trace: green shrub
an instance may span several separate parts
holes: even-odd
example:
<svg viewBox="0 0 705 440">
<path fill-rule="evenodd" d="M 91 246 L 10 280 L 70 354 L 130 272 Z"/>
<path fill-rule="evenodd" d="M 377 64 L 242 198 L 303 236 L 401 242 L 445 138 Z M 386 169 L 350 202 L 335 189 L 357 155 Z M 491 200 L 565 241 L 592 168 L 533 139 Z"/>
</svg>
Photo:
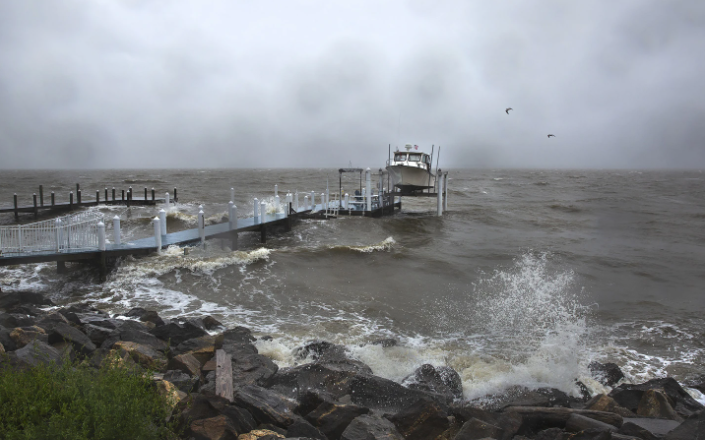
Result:
<svg viewBox="0 0 705 440">
<path fill-rule="evenodd" d="M 35 439 L 69 439 L 73 440 L 94 439 L 152 439 L 173 438 L 172 427 L 165 422 L 169 414 L 165 399 L 159 395 L 148 374 L 117 362 L 104 362 L 100 370 L 83 363 L 65 360 L 59 364 L 40 365 L 26 370 L 17 370 L 0 366 L 0 439 L 16 440 Z"/>
</svg>

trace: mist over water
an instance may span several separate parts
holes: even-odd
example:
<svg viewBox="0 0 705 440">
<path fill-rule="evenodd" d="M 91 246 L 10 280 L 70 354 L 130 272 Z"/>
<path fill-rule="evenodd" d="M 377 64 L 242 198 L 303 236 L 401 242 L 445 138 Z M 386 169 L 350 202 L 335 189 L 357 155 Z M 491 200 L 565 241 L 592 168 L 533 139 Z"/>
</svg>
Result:
<svg viewBox="0 0 705 440">
<path fill-rule="evenodd" d="M 702 341 L 705 270 L 705 175 L 701 172 L 451 170 L 449 211 L 440 218 L 435 216 L 435 199 L 404 199 L 401 213 L 380 219 L 342 217 L 327 221 L 302 220 L 288 233 L 268 237 L 267 244 L 259 244 L 259 234 L 240 234 L 238 250 L 229 249 L 230 242 L 210 240 L 205 249 L 172 247 L 152 256 L 122 259 L 103 285 L 92 268 L 73 264 L 69 274 L 58 276 L 53 265 L 45 264 L 0 268 L 2 290 L 41 290 L 59 304 L 87 300 L 115 314 L 137 306 L 155 310 L 166 317 L 210 314 L 230 326 L 246 325 L 259 336 L 272 335 L 273 341 L 258 341 L 258 348 L 282 366 L 296 364 L 292 350 L 311 339 L 322 339 L 346 345 L 351 355 L 369 364 L 377 375 L 400 381 L 423 363 L 451 366 L 462 375 L 466 399 L 474 399 L 518 385 L 532 387 L 551 386 L 576 395 L 575 378 L 596 392 L 603 388 L 587 376 L 587 364 L 592 360 L 617 362 L 633 382 L 669 375 L 683 381 L 705 373 L 705 347 Z M 225 221 L 230 187 L 235 188 L 239 217 L 252 216 L 252 197 L 272 201 L 274 183 L 281 191 L 324 192 L 327 177 L 332 190 L 338 187 L 336 170 L 306 170 L 185 170 L 58 172 L 9 172 L 0 176 L 0 203 L 11 202 L 14 192 L 27 201 L 40 183 L 64 198 L 78 181 L 89 195 L 102 188 L 155 187 L 158 194 L 179 188 L 179 204 L 167 213 L 169 231 L 194 227 L 198 206 L 203 203 L 208 223 Z M 152 235 L 151 219 L 160 207 L 98 207 L 107 217 L 121 216 L 124 241 Z M 394 348 L 371 344 L 381 338 L 395 338 L 400 342 Z M 360 182 L 343 179 L 344 191 L 352 192 Z M 11 223 L 12 215 L 2 215 L 0 223 Z M 20 220 L 35 221 L 29 214 Z"/>
</svg>

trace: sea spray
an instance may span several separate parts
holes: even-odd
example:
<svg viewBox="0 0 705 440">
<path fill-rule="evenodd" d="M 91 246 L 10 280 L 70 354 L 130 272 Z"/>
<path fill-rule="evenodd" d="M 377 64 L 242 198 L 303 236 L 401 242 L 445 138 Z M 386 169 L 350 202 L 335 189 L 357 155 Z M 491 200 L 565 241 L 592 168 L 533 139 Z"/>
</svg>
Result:
<svg viewBox="0 0 705 440">
<path fill-rule="evenodd" d="M 576 395 L 578 391 L 574 381 L 583 374 L 588 332 L 587 318 L 588 308 L 580 304 L 576 290 L 574 273 L 570 270 L 554 271 L 549 270 L 549 254 L 526 253 L 518 259 L 513 267 L 507 270 L 500 270 L 476 283 L 475 290 L 479 297 L 472 319 L 484 329 L 488 340 L 487 353 L 496 358 L 490 362 L 502 365 L 495 374 L 483 374 L 479 378 L 474 372 L 475 365 L 468 371 L 461 372 L 464 380 L 465 396 L 469 399 L 499 392 L 515 384 L 530 388 L 551 387 Z"/>
</svg>

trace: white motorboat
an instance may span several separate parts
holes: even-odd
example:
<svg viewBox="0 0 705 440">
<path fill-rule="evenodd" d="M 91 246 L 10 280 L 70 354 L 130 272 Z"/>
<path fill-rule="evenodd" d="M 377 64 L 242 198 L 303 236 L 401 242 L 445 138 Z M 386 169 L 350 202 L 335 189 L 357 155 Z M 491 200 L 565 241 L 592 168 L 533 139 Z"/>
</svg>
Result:
<svg viewBox="0 0 705 440">
<path fill-rule="evenodd" d="M 423 151 L 419 151 L 417 145 L 407 144 L 405 146 L 406 151 L 395 151 L 393 157 L 386 167 L 392 180 L 393 187 L 397 188 L 401 192 L 414 192 L 435 187 L 435 175 L 431 169 L 431 156 Z"/>
</svg>

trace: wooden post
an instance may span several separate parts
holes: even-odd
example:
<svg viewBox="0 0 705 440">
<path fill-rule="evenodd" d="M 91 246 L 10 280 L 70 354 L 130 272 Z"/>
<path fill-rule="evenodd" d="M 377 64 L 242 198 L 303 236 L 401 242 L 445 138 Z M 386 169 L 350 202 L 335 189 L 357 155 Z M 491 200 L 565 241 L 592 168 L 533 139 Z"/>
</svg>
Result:
<svg viewBox="0 0 705 440">
<path fill-rule="evenodd" d="M 51 195 L 51 206 L 54 206 L 55 204 L 55 194 L 52 190 Z"/>
<path fill-rule="evenodd" d="M 100 191 L 98 189 L 96 192 L 96 205 L 99 205 L 100 201 L 99 199 L 100 195 Z"/>
<path fill-rule="evenodd" d="M 116 199 L 116 192 L 115 187 L 112 187 L 112 200 L 115 201 Z"/>
<path fill-rule="evenodd" d="M 57 261 L 57 273 L 59 274 L 63 274 L 67 272 L 65 261 Z"/>
<path fill-rule="evenodd" d="M 36 193 L 34 193 L 33 196 L 33 204 L 35 218 L 38 214 L 37 197 Z"/>
<path fill-rule="evenodd" d="M 108 189 L 106 186 L 104 194 L 104 199 L 106 203 L 109 201 L 108 196 Z"/>
<path fill-rule="evenodd" d="M 80 191 L 80 186 L 77 182 L 76 187 L 76 191 L 78 194 L 79 189 Z"/>
<path fill-rule="evenodd" d="M 173 194 L 173 199 L 175 203 L 178 202 L 177 192 L 177 188 L 175 186 Z"/>
<path fill-rule="evenodd" d="M 124 203 L 125 199 L 125 190 L 124 189 L 122 190 L 121 191 L 122 200 Z"/>
<path fill-rule="evenodd" d="M 221 348 L 216 351 L 216 395 L 225 398 L 232 403 L 233 400 L 232 364 L 231 355 Z"/>
<path fill-rule="evenodd" d="M 14 211 L 15 217 L 17 220 L 19 216 L 18 213 L 18 200 L 16 192 L 13 197 L 14 203 Z"/>
<path fill-rule="evenodd" d="M 151 193 L 152 201 L 155 201 L 155 190 L 156 189 L 152 188 Z"/>
<path fill-rule="evenodd" d="M 148 188 L 146 187 L 144 187 L 144 200 L 146 201 L 148 198 Z"/>
<path fill-rule="evenodd" d="M 73 193 L 71 190 L 69 200 L 69 205 L 70 209 L 73 209 Z"/>
<path fill-rule="evenodd" d="M 82 193 L 81 190 L 77 190 L 77 204 L 81 205 L 82 197 L 81 198 Z"/>
<path fill-rule="evenodd" d="M 40 206 L 44 207 L 43 196 L 43 185 L 39 185 L 39 190 L 40 202 Z"/>
</svg>

